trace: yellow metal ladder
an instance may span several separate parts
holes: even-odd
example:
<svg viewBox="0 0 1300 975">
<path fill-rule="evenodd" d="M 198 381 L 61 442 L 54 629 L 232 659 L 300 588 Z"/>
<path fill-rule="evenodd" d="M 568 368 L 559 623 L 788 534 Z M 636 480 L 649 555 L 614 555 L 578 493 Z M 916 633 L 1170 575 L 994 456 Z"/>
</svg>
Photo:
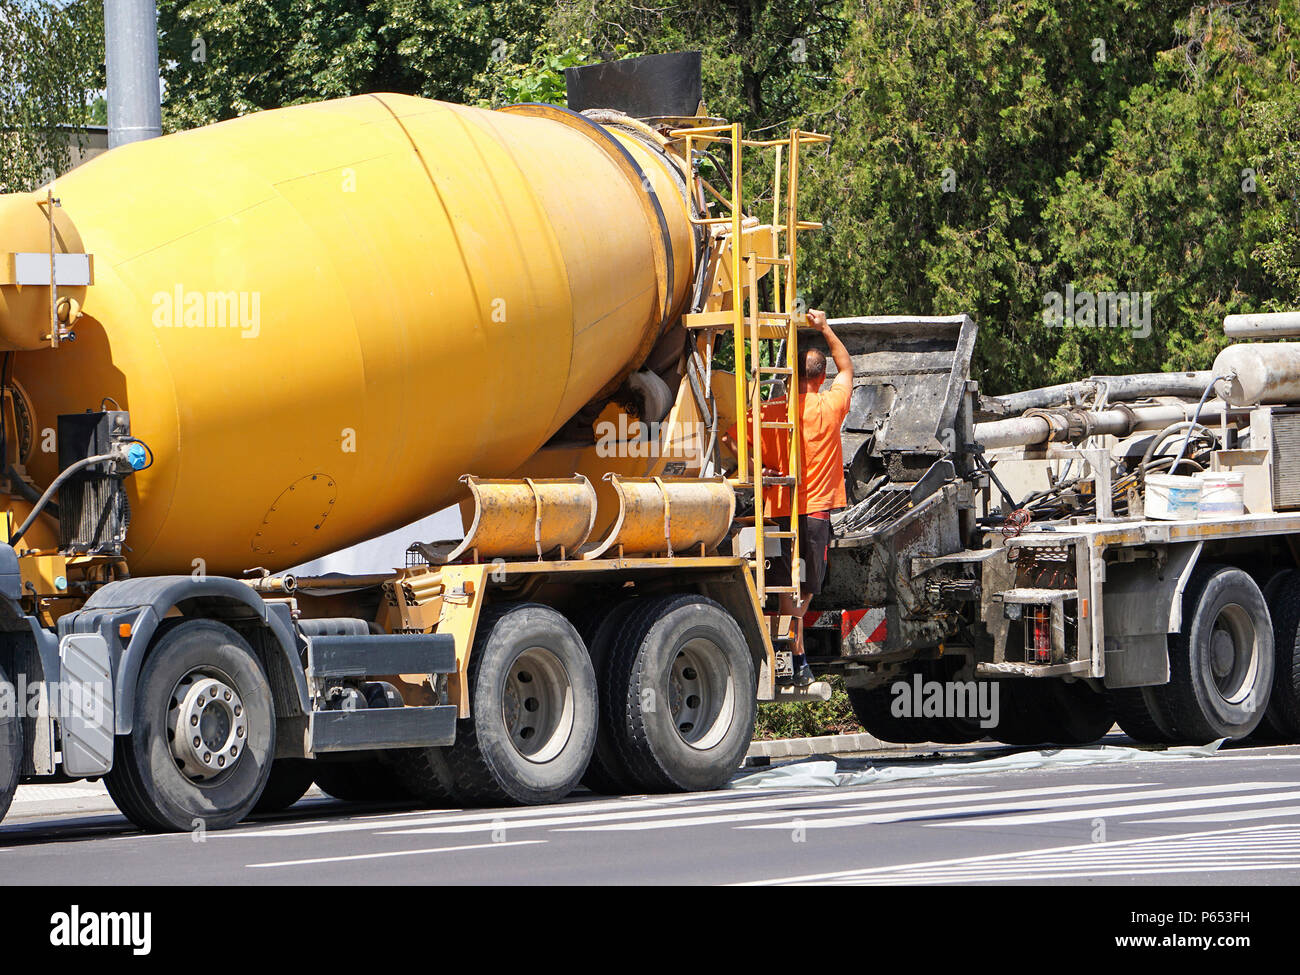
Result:
<svg viewBox="0 0 1300 975">
<path fill-rule="evenodd" d="M 707 212 L 694 223 L 707 227 L 730 226 L 718 239 L 718 251 L 730 260 L 730 308 L 683 315 L 684 326 L 705 333 L 705 358 L 712 356 L 714 332 L 731 331 L 735 366 L 735 390 L 738 415 L 744 406 L 749 409 L 750 438 L 737 429 L 738 466 L 733 487 L 754 492 L 755 557 L 750 561 L 758 594 L 764 600 L 768 594 L 798 595 L 803 572 L 799 536 L 800 478 L 802 449 L 797 384 L 799 353 L 796 329 L 806 319 L 797 299 L 797 231 L 819 229 L 820 223 L 799 220 L 797 207 L 800 148 L 807 144 L 829 141 L 827 136 L 793 128 L 785 139 L 744 140 L 740 124 L 678 129 L 671 135 L 684 139 L 693 196 L 702 201 L 706 190 L 727 215 L 710 218 Z M 742 179 L 743 148 L 774 150 L 772 220 L 766 229 L 745 215 Z M 731 192 L 729 200 L 706 182 L 696 170 L 693 150 L 695 141 L 729 141 L 731 150 Z M 767 538 L 791 542 L 791 584 L 783 586 L 767 585 L 765 545 Z M 788 531 L 766 531 L 763 513 L 765 488 L 789 488 L 791 517 Z M 784 434 L 788 472 L 780 476 L 764 476 L 763 433 L 770 430 Z M 763 416 L 763 386 L 782 380 L 787 386 L 785 419 L 771 421 Z M 772 310 L 761 309 L 759 290 L 760 267 L 772 269 Z M 762 365 L 763 341 L 776 341 L 786 354 L 784 364 Z M 773 254 L 760 254 L 755 248 L 765 229 L 771 236 Z M 782 215 L 782 155 L 786 157 L 785 207 Z"/>
</svg>

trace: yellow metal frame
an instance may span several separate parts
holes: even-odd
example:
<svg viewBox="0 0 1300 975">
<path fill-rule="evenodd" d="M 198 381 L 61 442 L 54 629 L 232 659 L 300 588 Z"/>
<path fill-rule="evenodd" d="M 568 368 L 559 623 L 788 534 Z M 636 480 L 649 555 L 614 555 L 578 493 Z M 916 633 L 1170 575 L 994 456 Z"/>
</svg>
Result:
<svg viewBox="0 0 1300 975">
<path fill-rule="evenodd" d="M 755 557 L 751 563 L 760 597 L 773 593 L 799 594 L 802 575 L 798 518 L 801 496 L 802 443 L 798 388 L 798 329 L 806 320 L 797 307 L 798 231 L 820 229 L 820 223 L 798 219 L 800 149 L 805 145 L 830 141 L 828 136 L 793 128 L 785 139 L 745 140 L 739 124 L 676 129 L 670 135 L 684 140 L 691 178 L 714 198 L 727 215 L 693 220 L 701 226 L 730 226 L 718 244 L 730 253 L 730 310 L 684 316 L 686 326 L 709 331 L 729 326 L 733 343 L 737 411 L 745 403 L 750 413 L 750 436 L 737 436 L 738 467 L 733 486 L 752 489 L 755 499 Z M 743 192 L 743 148 L 774 149 L 772 229 L 777 238 L 784 233 L 785 254 L 776 256 L 759 255 L 753 247 L 755 233 L 746 233 Z M 731 153 L 731 195 L 729 200 L 699 177 L 692 160 L 695 141 L 730 141 Z M 790 540 L 792 555 L 790 586 L 778 587 L 766 585 L 765 540 L 773 537 Z M 790 472 L 778 481 L 763 478 L 762 431 L 779 430 L 786 434 Z M 762 513 L 765 486 L 789 486 L 791 515 L 789 531 L 766 532 Z M 784 377 L 788 385 L 786 418 L 780 422 L 762 420 L 762 388 L 765 377 Z M 773 275 L 773 310 L 760 309 L 758 281 L 766 267 L 784 270 L 784 284 L 779 273 Z M 762 340 L 785 340 L 786 362 L 780 366 L 761 365 Z M 780 223 L 782 195 L 782 160 L 787 153 L 784 225 Z M 711 359 L 714 344 L 711 337 L 705 343 L 705 355 Z M 704 198 L 694 185 L 691 194 Z M 749 339 L 749 355 L 745 353 L 745 338 Z"/>
<path fill-rule="evenodd" d="M 727 607 L 736 617 L 760 665 L 758 699 L 767 700 L 774 696 L 775 653 L 762 613 L 761 600 L 745 560 L 734 556 L 698 556 L 657 558 L 613 558 L 590 561 L 572 560 L 450 564 L 432 569 L 413 569 L 393 581 L 396 616 L 385 621 L 391 625 L 399 620 L 401 630 L 430 630 L 454 636 L 457 670 L 447 681 L 447 700 L 458 707 L 460 717 L 470 717 L 468 667 L 480 614 L 490 588 L 534 580 L 538 585 L 599 574 L 636 573 L 652 574 L 689 572 L 712 579 L 722 596 L 725 589 L 732 596 Z M 427 675 L 401 675 L 402 683 L 414 686 L 428 681 Z M 401 595 L 409 589 L 413 599 Z"/>
</svg>

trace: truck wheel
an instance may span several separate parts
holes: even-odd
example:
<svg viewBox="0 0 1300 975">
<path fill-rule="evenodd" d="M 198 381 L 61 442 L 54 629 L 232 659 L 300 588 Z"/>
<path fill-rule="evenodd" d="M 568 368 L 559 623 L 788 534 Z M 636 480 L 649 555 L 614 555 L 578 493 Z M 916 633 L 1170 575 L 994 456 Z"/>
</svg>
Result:
<svg viewBox="0 0 1300 975">
<path fill-rule="evenodd" d="M 1069 681 L 1049 679 L 1046 691 L 1047 703 L 1047 725 L 1052 742 L 1064 745 L 1086 745 L 1096 742 L 1107 734 L 1115 724 L 1115 712 L 1106 694 L 1093 688 L 1083 680 Z"/>
<path fill-rule="evenodd" d="M 1068 682 L 1055 678 L 1021 678 L 1002 682 L 999 697 L 999 723 L 992 737 L 1005 743 L 1021 746 L 1048 744 L 1075 746 L 1093 743 L 1105 735 L 1115 723 L 1114 713 L 1105 695 L 1095 691 L 1083 681 Z"/>
<path fill-rule="evenodd" d="M 852 709 L 859 724 L 872 736 L 882 741 L 903 744 L 914 744 L 933 740 L 930 736 L 934 731 L 924 719 L 908 716 L 896 716 L 891 710 L 894 700 L 891 690 L 892 683 L 868 689 L 848 687 L 846 692 Z"/>
<path fill-rule="evenodd" d="M 119 809 L 140 828 L 152 831 L 184 831 L 199 827 L 217 829 L 232 825 L 251 813 L 270 774 L 275 745 L 275 716 L 270 686 L 260 661 L 245 640 L 230 627 L 212 620 L 192 619 L 168 628 L 149 650 L 137 682 L 133 733 L 116 738 L 113 767 L 104 780 Z"/>
<path fill-rule="evenodd" d="M 578 626 L 587 645 L 596 675 L 599 695 L 598 731 L 592 756 L 587 770 L 582 779 L 582 784 L 595 793 L 609 795 L 627 794 L 637 790 L 634 780 L 624 764 L 616 743 L 616 733 L 611 724 L 611 716 L 617 712 L 616 703 L 607 698 L 612 691 L 611 682 L 607 677 L 611 646 L 625 619 L 638 604 L 636 599 L 628 599 L 607 608 L 598 618 L 586 618 L 587 627 Z"/>
<path fill-rule="evenodd" d="M 24 758 L 22 718 L 15 687 L 4 667 L 0 665 L 0 821 L 4 818 L 16 792 Z"/>
<path fill-rule="evenodd" d="M 1239 569 L 1209 564 L 1196 569 L 1184 595 L 1182 631 L 1169 639 L 1170 682 L 1153 690 L 1160 710 L 1177 739 L 1202 744 L 1221 738 L 1243 738 L 1255 729 L 1267 709 L 1274 671 L 1273 627 L 1263 595 L 1251 577 Z"/>
<path fill-rule="evenodd" d="M 602 702 L 610 702 L 605 727 L 632 787 L 639 792 L 696 791 L 721 788 L 737 770 L 752 739 L 756 710 L 756 675 L 750 651 L 737 622 L 721 605 L 701 595 L 672 595 L 637 600 L 613 638 L 602 678 Z"/>
<path fill-rule="evenodd" d="M 352 802 L 379 802 L 411 799 L 412 794 L 392 769 L 377 756 L 368 755 L 364 758 L 352 760 L 313 760 L 315 784 L 325 793 L 335 799 Z"/>
<path fill-rule="evenodd" d="M 1300 741 L 1300 573 L 1288 571 L 1274 578 L 1266 591 L 1266 598 L 1273 623 L 1274 655 L 1274 676 L 1268 705 L 1260 730 L 1266 724 L 1274 736 L 1284 741 Z"/>
<path fill-rule="evenodd" d="M 1174 737 L 1162 728 L 1163 719 L 1159 718 L 1156 702 L 1151 688 L 1141 687 L 1113 688 L 1107 691 L 1116 714 L 1116 720 L 1122 730 L 1133 740 L 1142 744 L 1168 744 L 1174 741 Z"/>
<path fill-rule="evenodd" d="M 271 772 L 260 797 L 253 808 L 253 813 L 273 813 L 282 811 L 294 805 L 307 793 L 313 782 L 313 772 L 310 759 L 276 759 L 272 764 Z"/>
<path fill-rule="evenodd" d="M 479 804 L 538 804 L 559 801 L 577 786 L 588 766 L 597 731 L 597 690 L 591 660 L 576 630 L 563 615 L 548 606 L 515 602 L 483 611 L 467 670 L 472 717 L 458 721 L 455 744 L 442 750 L 458 796 L 464 801 Z"/>
<path fill-rule="evenodd" d="M 1050 742 L 1053 738 L 1047 708 L 1045 680 L 1036 678 L 1019 678 L 1000 681 L 998 723 L 990 734 L 995 740 L 1014 746 L 1031 746 Z"/>
<path fill-rule="evenodd" d="M 408 795 L 425 805 L 437 808 L 447 808 L 459 804 L 460 800 L 451 771 L 444 754 L 445 749 L 440 747 L 394 749 L 385 751 L 381 759 Z"/>
</svg>

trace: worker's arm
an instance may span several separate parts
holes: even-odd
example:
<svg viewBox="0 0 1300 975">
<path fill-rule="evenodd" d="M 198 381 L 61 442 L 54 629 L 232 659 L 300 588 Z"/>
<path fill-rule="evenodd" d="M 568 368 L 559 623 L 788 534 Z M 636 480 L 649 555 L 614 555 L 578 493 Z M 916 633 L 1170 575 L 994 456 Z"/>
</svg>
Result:
<svg viewBox="0 0 1300 975">
<path fill-rule="evenodd" d="M 846 348 L 830 327 L 825 311 L 813 309 L 807 312 L 808 323 L 818 329 L 827 343 L 828 349 L 837 369 L 837 374 L 832 385 L 840 388 L 847 394 L 851 394 L 854 372 L 853 361 Z"/>
</svg>

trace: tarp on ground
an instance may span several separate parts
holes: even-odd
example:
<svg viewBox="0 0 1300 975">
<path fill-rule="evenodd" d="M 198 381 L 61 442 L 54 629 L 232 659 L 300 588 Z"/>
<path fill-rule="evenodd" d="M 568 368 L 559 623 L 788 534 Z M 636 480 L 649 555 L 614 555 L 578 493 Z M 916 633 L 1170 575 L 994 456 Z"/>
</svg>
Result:
<svg viewBox="0 0 1300 975">
<path fill-rule="evenodd" d="M 1123 763 L 1163 762 L 1213 757 L 1226 739 L 1221 739 L 1205 746 L 1180 746 L 1155 750 L 1109 745 L 1018 752 L 989 759 L 956 758 L 934 761 L 878 762 L 855 767 L 869 760 L 813 760 L 789 764 L 741 776 L 727 784 L 730 789 L 797 789 L 853 786 L 892 781 L 996 772 Z"/>
</svg>

